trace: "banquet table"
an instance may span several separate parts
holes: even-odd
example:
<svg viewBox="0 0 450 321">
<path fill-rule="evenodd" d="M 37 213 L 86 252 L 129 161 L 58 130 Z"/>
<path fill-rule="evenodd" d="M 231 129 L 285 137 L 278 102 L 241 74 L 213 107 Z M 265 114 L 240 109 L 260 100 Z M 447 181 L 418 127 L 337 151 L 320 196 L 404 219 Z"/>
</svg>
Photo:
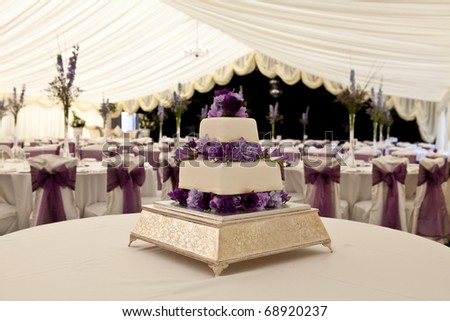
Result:
<svg viewBox="0 0 450 321">
<path fill-rule="evenodd" d="M 132 300 L 136 301 L 153 300 L 339 300 L 450 300 L 449 284 L 450 248 L 436 242 L 408 233 L 369 224 L 329 218 L 321 218 L 332 240 L 333 253 L 320 245 L 232 264 L 217 278 L 206 264 L 159 248 L 151 244 L 138 240 L 128 246 L 130 233 L 135 225 L 139 214 L 119 214 L 43 225 L 0 236 L 0 252 L 2 256 L 0 267 L 0 300 Z"/>
<path fill-rule="evenodd" d="M 0 168 L 0 200 L 4 201 L 17 207 L 18 213 L 18 229 L 29 228 L 29 217 L 33 208 L 33 197 L 31 183 L 30 169 L 26 162 L 4 162 Z M 81 161 L 77 169 L 77 174 L 75 190 L 75 201 L 83 217 L 84 208 L 88 205 L 99 202 L 103 202 L 107 200 L 106 184 L 106 167 L 102 166 L 102 162 L 94 161 Z M 144 184 L 141 188 L 141 196 L 157 196 L 157 183 L 156 174 L 152 167 L 146 163 L 146 179 Z"/>
</svg>

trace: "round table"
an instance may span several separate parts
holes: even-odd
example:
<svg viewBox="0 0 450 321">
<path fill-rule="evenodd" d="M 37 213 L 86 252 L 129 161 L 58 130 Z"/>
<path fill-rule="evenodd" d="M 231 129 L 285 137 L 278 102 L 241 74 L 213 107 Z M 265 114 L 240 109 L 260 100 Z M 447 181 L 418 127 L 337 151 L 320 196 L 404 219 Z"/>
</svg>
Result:
<svg viewBox="0 0 450 321">
<path fill-rule="evenodd" d="M 0 300 L 204 300 L 368 300 L 450 300 L 449 283 L 450 249 L 443 245 L 412 234 L 368 224 L 336 219 L 321 218 L 331 238 L 334 253 L 320 245 L 266 257 L 233 264 L 218 277 L 214 277 L 212 272 L 206 264 L 159 248 L 139 240 L 128 247 L 130 233 L 137 221 L 137 214 L 120 214 L 43 225 L 19 231 L 0 237 L 0 252 L 3 258 L 0 267 Z"/>
</svg>

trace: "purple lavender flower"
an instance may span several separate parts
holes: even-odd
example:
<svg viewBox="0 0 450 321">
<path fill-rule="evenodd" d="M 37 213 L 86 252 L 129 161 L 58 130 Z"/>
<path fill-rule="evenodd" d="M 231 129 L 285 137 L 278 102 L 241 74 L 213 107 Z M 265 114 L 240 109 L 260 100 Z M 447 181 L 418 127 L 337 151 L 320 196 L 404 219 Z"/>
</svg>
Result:
<svg viewBox="0 0 450 321">
<path fill-rule="evenodd" d="M 187 206 L 190 208 L 202 210 L 210 210 L 210 206 L 211 194 L 209 193 L 199 191 L 197 190 L 193 189 L 189 191 L 189 192 L 187 200 Z"/>
<path fill-rule="evenodd" d="M 237 210 L 240 202 L 240 198 L 237 196 L 214 196 L 211 200 L 210 204 L 211 208 L 216 210 L 218 214 L 233 214 L 237 213 Z"/>
<path fill-rule="evenodd" d="M 164 111 L 164 107 L 162 105 L 158 105 L 157 114 L 160 123 L 163 123 L 165 115 Z"/>
<path fill-rule="evenodd" d="M 355 73 L 354 69 L 351 69 L 350 74 L 350 91 L 351 93 L 355 92 L 356 88 L 355 77 Z"/>
<path fill-rule="evenodd" d="M 185 189 L 181 189 L 177 188 L 167 194 L 172 199 L 176 201 L 182 206 L 186 206 L 187 204 L 187 200 L 189 195 L 189 191 Z"/>
<path fill-rule="evenodd" d="M 283 202 L 282 194 L 281 192 L 283 191 L 272 191 L 270 192 L 269 193 L 269 197 L 270 197 L 267 203 L 267 207 L 271 207 L 278 208 L 282 206 Z"/>
<path fill-rule="evenodd" d="M 256 193 L 259 199 L 257 206 L 258 209 L 264 209 L 267 205 L 268 202 L 270 198 L 269 193 L 265 192 L 258 192 Z"/>
</svg>

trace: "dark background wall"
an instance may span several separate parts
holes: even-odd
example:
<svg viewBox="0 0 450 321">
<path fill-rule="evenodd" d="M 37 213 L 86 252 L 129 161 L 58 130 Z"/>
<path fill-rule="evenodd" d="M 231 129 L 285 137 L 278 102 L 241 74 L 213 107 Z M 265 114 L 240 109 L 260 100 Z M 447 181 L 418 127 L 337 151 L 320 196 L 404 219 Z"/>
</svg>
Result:
<svg viewBox="0 0 450 321">
<path fill-rule="evenodd" d="M 201 108 L 212 103 L 214 95 L 214 90 L 225 88 L 238 90 L 242 86 L 248 110 L 249 116 L 256 119 L 261 137 L 270 131 L 270 125 L 266 117 L 269 112 L 269 105 L 278 101 L 280 114 L 284 117 L 283 122 L 276 125 L 276 134 L 286 138 L 301 139 L 303 131 L 300 121 L 302 113 L 309 107 L 309 123 L 307 127 L 307 134 L 310 139 L 325 139 L 325 132 L 331 132 L 335 140 L 348 140 L 348 113 L 346 108 L 335 100 L 335 96 L 328 92 L 323 86 L 317 89 L 310 89 L 300 81 L 293 85 L 284 84 L 280 79 L 279 84 L 282 94 L 276 99 L 270 95 L 270 79 L 261 74 L 257 69 L 253 73 L 243 76 L 235 75 L 228 85 L 222 86 L 217 85 L 208 93 L 195 93 L 191 100 L 188 110 L 182 115 L 181 130 L 181 135 L 185 136 L 193 132 L 198 133 L 198 127 L 200 120 Z M 417 142 L 422 141 L 415 121 L 405 121 L 394 114 L 395 121 L 391 129 L 391 136 L 398 137 L 399 141 Z M 372 140 L 372 123 L 368 114 L 362 109 L 356 115 L 355 137 L 361 140 Z M 174 115 L 169 113 L 163 125 L 163 133 L 167 136 L 173 136 L 175 132 L 175 122 Z M 158 128 L 150 134 L 156 142 L 158 138 Z M 326 138 L 330 138 L 329 133 Z"/>
</svg>

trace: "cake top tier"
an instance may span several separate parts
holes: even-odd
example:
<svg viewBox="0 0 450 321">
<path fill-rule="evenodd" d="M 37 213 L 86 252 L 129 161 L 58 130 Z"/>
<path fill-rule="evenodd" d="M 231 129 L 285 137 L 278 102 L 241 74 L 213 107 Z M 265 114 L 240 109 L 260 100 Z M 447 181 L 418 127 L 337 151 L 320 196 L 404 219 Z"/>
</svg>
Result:
<svg viewBox="0 0 450 321">
<path fill-rule="evenodd" d="M 248 142 L 253 142 L 258 143 L 259 141 L 256 120 L 251 118 L 227 117 L 218 117 L 216 118 L 207 118 L 202 120 L 200 124 L 199 135 L 201 138 L 207 135 L 211 139 L 216 139 L 220 142 L 231 142 L 242 138 Z"/>
</svg>

